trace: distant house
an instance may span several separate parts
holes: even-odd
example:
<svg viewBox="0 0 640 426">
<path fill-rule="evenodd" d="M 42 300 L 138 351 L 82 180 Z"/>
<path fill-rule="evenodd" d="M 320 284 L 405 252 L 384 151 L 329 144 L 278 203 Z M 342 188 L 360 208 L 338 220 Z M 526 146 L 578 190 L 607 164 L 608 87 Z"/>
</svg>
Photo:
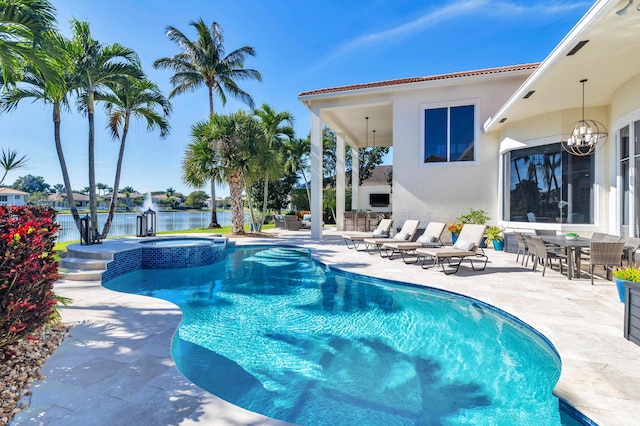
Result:
<svg viewBox="0 0 640 426">
<path fill-rule="evenodd" d="M 357 195 L 358 199 L 357 205 L 359 209 L 366 210 L 370 210 L 376 212 L 392 212 L 391 197 L 391 186 L 389 183 L 389 174 L 392 173 L 393 166 L 389 165 L 379 165 L 374 168 L 371 174 L 357 189 L 355 195 L 352 187 L 352 197 Z"/>
<path fill-rule="evenodd" d="M 0 205 L 5 206 L 10 205 L 21 206 L 26 204 L 26 198 L 29 194 L 29 193 L 8 188 L 0 188 Z"/>
<path fill-rule="evenodd" d="M 216 197 L 216 205 L 218 208 L 223 207 L 224 203 L 224 199 L 220 197 Z M 206 207 L 210 209 L 212 206 L 211 197 L 208 197 L 206 201 Z"/>
<path fill-rule="evenodd" d="M 58 209 L 63 208 L 68 208 L 69 206 L 67 201 L 66 194 L 50 194 L 45 201 L 42 202 L 43 205 L 47 205 L 54 208 Z M 89 196 L 84 194 L 75 193 L 73 194 L 76 204 L 77 208 L 89 208 Z"/>
</svg>

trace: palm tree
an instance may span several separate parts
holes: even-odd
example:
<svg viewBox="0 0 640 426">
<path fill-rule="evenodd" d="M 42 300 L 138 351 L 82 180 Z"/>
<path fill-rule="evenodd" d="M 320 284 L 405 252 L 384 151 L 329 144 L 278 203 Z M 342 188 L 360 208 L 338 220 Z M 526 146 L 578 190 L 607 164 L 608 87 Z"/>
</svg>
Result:
<svg viewBox="0 0 640 426">
<path fill-rule="evenodd" d="M 287 158 L 285 162 L 285 170 L 292 172 L 300 172 L 304 180 L 309 204 L 310 202 L 310 190 L 308 180 L 304 171 L 308 169 L 308 158 L 310 154 L 310 142 L 309 137 L 305 139 L 297 139 L 289 141 L 285 146 Z"/>
<path fill-rule="evenodd" d="M 0 167 L 5 171 L 0 179 L 0 185 L 2 185 L 7 174 L 10 171 L 26 167 L 28 159 L 24 156 L 18 158 L 18 153 L 14 150 L 6 150 L 2 149 L 0 156 Z"/>
<path fill-rule="evenodd" d="M 173 89 L 169 94 L 169 98 L 187 92 L 193 92 L 204 84 L 208 89 L 210 114 L 214 114 L 213 99 L 214 92 L 221 100 L 222 106 L 226 105 L 226 92 L 253 108 L 254 104 L 253 98 L 247 93 L 238 87 L 236 81 L 253 79 L 261 81 L 262 77 L 257 70 L 243 68 L 246 56 L 255 56 L 255 49 L 246 45 L 237 49 L 225 56 L 224 38 L 222 28 L 214 21 L 210 29 L 201 18 L 196 22 L 192 21 L 190 25 L 195 28 L 198 34 L 198 40 L 192 41 L 177 29 L 171 26 L 167 26 L 167 37 L 178 45 L 183 51 L 170 58 L 163 58 L 156 60 L 153 64 L 155 68 L 169 69 L 176 72 L 170 79 Z"/>
<path fill-rule="evenodd" d="M 188 144 L 183 163 L 183 174 L 182 178 L 184 183 L 192 187 L 198 188 L 209 182 L 211 188 L 212 210 L 211 221 L 208 228 L 216 228 L 221 226 L 217 222 L 215 196 L 215 186 L 216 182 L 223 182 L 219 168 L 219 156 L 212 138 L 211 120 L 204 122 L 199 122 L 192 126 L 191 135 L 193 140 Z"/>
<path fill-rule="evenodd" d="M 82 110 L 87 113 L 89 127 L 88 146 L 89 178 L 89 199 L 92 228 L 92 239 L 99 238 L 98 230 L 95 170 L 95 131 L 94 127 L 95 97 L 96 90 L 100 90 L 108 84 L 123 82 L 127 77 L 142 78 L 143 74 L 140 68 L 138 57 L 134 51 L 118 44 L 102 45 L 91 36 L 89 24 L 85 21 L 72 20 L 72 27 L 74 35 L 73 42 L 75 47 L 72 58 L 76 68 L 75 73 Z"/>
<path fill-rule="evenodd" d="M 244 206 L 242 194 L 243 187 L 249 195 L 249 184 L 257 176 L 260 169 L 259 164 L 263 161 L 271 161 L 272 153 L 265 150 L 264 133 L 258 122 L 253 117 L 242 111 L 227 115 L 211 115 L 210 137 L 215 145 L 215 149 L 219 156 L 219 163 L 218 168 L 229 185 L 232 208 L 232 234 L 244 234 Z M 250 210 L 252 211 L 251 196 L 248 197 Z"/>
<path fill-rule="evenodd" d="M 120 83 L 109 82 L 104 84 L 112 91 L 107 94 L 96 93 L 95 97 L 96 101 L 103 101 L 109 117 L 108 128 L 112 137 L 120 140 L 120 145 L 113 188 L 108 214 L 102 232 L 102 238 L 106 238 L 109 232 L 117 204 L 117 194 L 121 176 L 122 164 L 130 121 L 132 117 L 146 120 L 148 131 L 158 129 L 162 138 L 167 137 L 170 127 L 166 118 L 171 112 L 171 106 L 169 102 L 162 94 L 158 86 L 146 79 L 140 79 L 128 76 Z M 161 113 L 157 112 L 157 108 L 161 109 Z"/>
<path fill-rule="evenodd" d="M 3 84 L 13 84 L 20 76 L 27 62 L 33 64 L 49 79 L 55 79 L 40 47 L 44 34 L 52 29 L 55 22 L 55 9 L 48 0 L 14 0 L 0 2 L 0 70 Z"/>
<path fill-rule="evenodd" d="M 265 103 L 260 108 L 254 110 L 254 114 L 258 119 L 265 134 L 266 148 L 271 151 L 280 152 L 284 141 L 293 139 L 294 135 L 293 127 L 293 116 L 290 112 L 286 111 L 278 113 L 271 107 Z M 264 185 L 263 202 L 261 219 L 258 230 L 261 230 L 264 223 L 268 201 L 268 194 L 269 174 L 282 172 L 281 161 L 278 161 L 273 170 L 264 169 Z"/>
<path fill-rule="evenodd" d="M 238 87 L 236 81 L 253 79 L 261 81 L 262 77 L 258 71 L 244 68 L 244 63 L 247 56 L 255 56 L 255 51 L 252 47 L 246 46 L 237 49 L 225 56 L 224 38 L 222 28 L 214 21 L 210 29 L 201 17 L 197 22 L 193 21 L 189 24 L 195 28 L 198 34 L 197 40 L 192 41 L 179 30 L 171 26 L 167 26 L 167 37 L 181 48 L 182 52 L 170 57 L 158 59 L 153 64 L 154 68 L 167 69 L 175 72 L 170 80 L 173 88 L 169 95 L 169 99 L 176 95 L 188 92 L 192 92 L 204 85 L 208 88 L 209 108 L 209 115 L 214 113 L 213 99 L 214 93 L 221 99 L 222 105 L 226 105 L 226 92 L 246 103 L 253 109 L 254 103 L 253 98 L 247 93 Z M 212 207 L 212 223 L 209 227 L 218 228 L 215 199 L 215 186 L 213 181 L 211 185 Z"/>
<path fill-rule="evenodd" d="M 17 107 L 20 101 L 24 99 L 30 99 L 52 105 L 52 118 L 54 125 L 54 141 L 63 179 L 67 203 L 77 228 L 80 233 L 80 218 L 74 198 L 61 140 L 61 110 L 69 108 L 68 94 L 75 90 L 73 75 L 73 64 L 71 60 L 71 55 L 75 47 L 70 41 L 51 31 L 46 35 L 49 52 L 49 67 L 56 75 L 55 79 L 46 80 L 40 68 L 27 67 L 21 83 L 4 94 L 0 103 L 3 111 L 7 111 Z"/>
</svg>

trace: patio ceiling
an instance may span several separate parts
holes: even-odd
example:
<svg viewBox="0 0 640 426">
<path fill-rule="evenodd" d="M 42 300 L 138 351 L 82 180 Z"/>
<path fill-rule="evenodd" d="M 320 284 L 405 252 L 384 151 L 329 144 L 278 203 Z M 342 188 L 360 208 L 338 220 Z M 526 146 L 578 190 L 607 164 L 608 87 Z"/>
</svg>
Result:
<svg viewBox="0 0 640 426">
<path fill-rule="evenodd" d="M 509 123 L 549 112 L 582 107 L 582 90 L 581 79 L 589 79 L 585 85 L 585 108 L 610 105 L 612 101 L 612 94 L 626 82 L 638 74 L 640 67 L 640 11 L 636 10 L 636 3 L 629 7 L 626 16 L 619 16 L 615 13 L 629 2 L 626 0 L 618 1 L 599 1 L 592 8 L 503 107 L 485 124 L 485 130 L 494 131 Z M 587 41 L 574 55 L 567 55 L 583 41 Z M 534 92 L 529 98 L 524 98 L 530 91 Z"/>
<path fill-rule="evenodd" d="M 322 109 L 321 116 L 324 123 L 332 129 L 335 133 L 344 138 L 346 143 L 357 148 L 392 146 L 393 140 L 392 130 L 393 112 L 391 103 L 377 104 L 364 103 L 360 105 L 354 105 L 346 107 L 338 107 Z M 368 122 L 368 138 L 367 135 L 367 122 L 366 117 L 369 117 Z M 375 142 L 374 139 L 374 129 L 375 131 Z"/>
</svg>

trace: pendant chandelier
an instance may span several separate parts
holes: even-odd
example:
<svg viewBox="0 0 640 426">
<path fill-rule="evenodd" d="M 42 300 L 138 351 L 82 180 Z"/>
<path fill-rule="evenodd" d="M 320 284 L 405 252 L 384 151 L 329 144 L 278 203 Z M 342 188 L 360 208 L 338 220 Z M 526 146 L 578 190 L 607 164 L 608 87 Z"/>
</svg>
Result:
<svg viewBox="0 0 640 426">
<path fill-rule="evenodd" d="M 587 79 L 584 79 L 579 82 L 582 83 L 582 119 L 574 123 L 572 130 L 568 137 L 561 141 L 562 148 L 570 154 L 578 156 L 586 156 L 603 146 L 608 135 L 606 127 L 600 122 L 593 120 L 584 119 L 584 89 Z"/>
</svg>

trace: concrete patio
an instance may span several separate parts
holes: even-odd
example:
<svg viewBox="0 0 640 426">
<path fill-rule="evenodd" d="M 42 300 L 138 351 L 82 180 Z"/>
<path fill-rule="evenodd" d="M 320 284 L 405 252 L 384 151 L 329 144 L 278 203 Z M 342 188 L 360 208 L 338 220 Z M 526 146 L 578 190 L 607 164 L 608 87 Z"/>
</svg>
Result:
<svg viewBox="0 0 640 426">
<path fill-rule="evenodd" d="M 172 304 L 161 300 L 114 292 L 103 288 L 98 281 L 86 282 L 59 281 L 55 286 L 56 293 L 73 299 L 73 305 L 62 309 L 63 322 L 74 325 L 69 336 L 42 368 L 45 379 L 34 384 L 29 407 L 17 415 L 11 424 L 74 425 L 135 424 L 139 426 L 172 424 L 259 425 L 285 424 L 234 406 L 198 388 L 186 380 L 175 367 L 170 354 L 171 339 L 181 319 L 181 312 Z M 515 255 L 487 249 L 489 264 L 485 272 L 475 272 L 463 267 L 457 275 L 447 276 L 437 269 L 423 270 L 415 265 L 406 265 L 400 259 L 390 260 L 347 249 L 339 234 L 326 230 L 323 241 L 312 241 L 308 231 L 278 232 L 277 237 L 261 239 L 234 239 L 235 244 L 295 244 L 311 249 L 314 257 L 321 262 L 346 271 L 450 290 L 482 300 L 518 317 L 544 334 L 557 347 L 562 359 L 562 374 L 554 392 L 599 425 L 638 425 L 636 409 L 640 404 L 640 347 L 623 338 L 623 304 L 619 302 L 614 284 L 601 278 L 591 287 L 588 277 L 569 281 L 556 270 L 547 270 L 545 278 L 515 262 Z"/>
</svg>

